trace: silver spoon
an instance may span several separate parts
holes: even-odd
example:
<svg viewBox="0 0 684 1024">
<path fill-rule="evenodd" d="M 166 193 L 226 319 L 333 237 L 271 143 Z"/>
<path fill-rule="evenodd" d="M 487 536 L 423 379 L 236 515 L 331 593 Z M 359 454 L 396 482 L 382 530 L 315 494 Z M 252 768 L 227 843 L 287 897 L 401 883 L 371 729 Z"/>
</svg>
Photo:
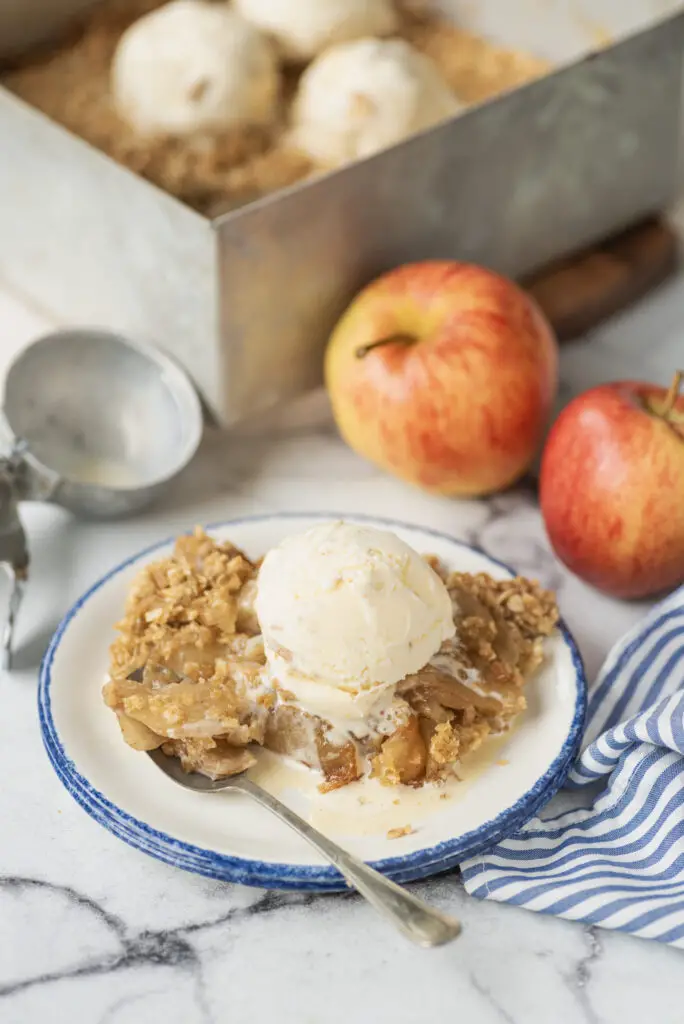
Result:
<svg viewBox="0 0 684 1024">
<path fill-rule="evenodd" d="M 462 932 L 459 922 L 431 907 L 353 856 L 319 832 L 284 804 L 243 774 L 214 780 L 197 773 L 186 773 L 177 758 L 167 756 L 159 749 L 147 751 L 155 764 L 173 781 L 187 789 L 200 793 L 214 793 L 232 790 L 248 796 L 272 812 L 305 839 L 339 870 L 349 885 L 354 887 L 374 908 L 391 921 L 410 939 L 418 945 L 426 948 L 442 945 L 456 938 Z"/>
</svg>

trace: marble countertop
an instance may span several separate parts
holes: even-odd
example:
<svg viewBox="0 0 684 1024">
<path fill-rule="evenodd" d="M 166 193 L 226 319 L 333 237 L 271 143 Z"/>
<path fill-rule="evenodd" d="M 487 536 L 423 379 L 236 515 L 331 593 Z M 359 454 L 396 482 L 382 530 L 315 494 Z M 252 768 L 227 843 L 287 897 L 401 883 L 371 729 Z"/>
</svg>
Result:
<svg viewBox="0 0 684 1024">
<path fill-rule="evenodd" d="M 198 458 L 162 506 L 128 521 L 105 525 L 79 523 L 58 508 L 23 506 L 33 555 L 31 587 L 19 622 L 15 671 L 0 680 L 0 768 L 0 1020 L 5 1024 L 141 1024 L 156 1019 L 168 1024 L 350 1024 L 414 1024 L 418 1020 L 465 1020 L 483 1024 L 634 1024 L 647 1018 L 662 1024 L 682 1021 L 672 1001 L 684 974 L 682 953 L 657 944 L 467 898 L 455 874 L 417 885 L 416 890 L 464 920 L 464 934 L 457 943 L 436 951 L 418 951 L 394 933 L 356 896 L 287 895 L 219 883 L 182 873 L 129 849 L 88 818 L 62 788 L 43 754 L 36 711 L 36 675 L 48 639 L 64 611 L 92 580 L 117 561 L 158 538 L 200 522 L 274 510 L 324 510 L 388 515 L 445 530 L 473 542 L 558 591 L 562 610 L 579 641 L 591 677 L 613 641 L 643 613 L 643 606 L 619 604 L 602 597 L 562 571 L 548 550 L 532 491 L 525 488 L 479 503 L 426 497 L 381 474 L 349 452 L 335 434 L 324 395 L 312 394 L 284 413 L 276 413 L 229 436 L 208 432 Z M 563 394 L 615 376 L 645 375 L 665 381 L 682 358 L 684 327 L 684 273 L 640 306 L 563 353 Z M 19 347 L 51 325 L 11 296 L 0 292 L 0 375 Z"/>
</svg>

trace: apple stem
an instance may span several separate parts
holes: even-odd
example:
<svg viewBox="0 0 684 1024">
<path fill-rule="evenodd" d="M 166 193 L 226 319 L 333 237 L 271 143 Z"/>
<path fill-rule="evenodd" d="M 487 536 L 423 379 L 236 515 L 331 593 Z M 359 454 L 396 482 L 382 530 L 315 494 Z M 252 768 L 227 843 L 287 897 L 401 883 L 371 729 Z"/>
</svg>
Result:
<svg viewBox="0 0 684 1024">
<path fill-rule="evenodd" d="M 380 347 L 392 344 L 398 344 L 411 345 L 415 343 L 416 339 L 414 336 L 404 333 L 397 333 L 359 347 L 356 350 L 355 354 L 358 359 L 364 358 L 372 351 Z"/>
<path fill-rule="evenodd" d="M 679 396 L 682 382 L 684 378 L 684 371 L 678 369 L 674 374 L 672 382 L 666 396 L 663 409 L 663 415 L 668 416 L 672 411 Z"/>
</svg>

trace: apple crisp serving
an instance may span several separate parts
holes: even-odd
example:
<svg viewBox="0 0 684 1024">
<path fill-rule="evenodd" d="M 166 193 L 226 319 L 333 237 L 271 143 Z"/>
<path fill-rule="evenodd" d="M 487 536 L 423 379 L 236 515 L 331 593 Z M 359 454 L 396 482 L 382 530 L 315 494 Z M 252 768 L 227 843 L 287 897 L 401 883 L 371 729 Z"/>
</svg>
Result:
<svg viewBox="0 0 684 1024">
<path fill-rule="evenodd" d="M 106 704 L 115 712 L 125 741 L 138 751 L 158 748 L 180 759 L 185 769 L 215 778 L 240 772 L 255 762 L 254 754 L 260 745 L 320 771 L 323 791 L 339 788 L 367 774 L 384 784 L 417 786 L 448 777 L 458 761 L 492 735 L 505 731 L 525 706 L 524 686 L 544 658 L 543 643 L 557 625 L 558 613 L 553 596 L 525 578 L 495 580 L 487 575 L 449 572 L 434 558 L 426 559 L 445 583 L 451 599 L 456 631 L 421 670 L 402 679 L 393 689 L 391 709 L 379 712 L 378 727 L 361 737 L 332 728 L 331 723 L 300 708 L 294 696 L 267 677 L 264 645 L 254 608 L 259 567 L 230 543 L 215 541 L 198 528 L 193 534 L 178 538 L 172 555 L 142 569 L 132 586 L 111 652 L 109 679 L 102 690 Z M 128 678 L 142 668 L 140 682 Z"/>
<path fill-rule="evenodd" d="M 107 0 L 87 13 L 71 34 L 52 48 L 28 54 L 2 77 L 7 88 L 60 124 L 122 164 L 204 214 L 216 216 L 313 175 L 320 170 L 288 140 L 287 128 L 302 68 L 286 66 L 282 70 L 281 117 L 270 127 L 242 126 L 193 140 L 169 135 L 149 137 L 139 135 L 118 116 L 111 99 L 110 74 L 113 58 L 122 35 L 139 17 L 161 6 L 163 0 Z M 462 104 L 479 103 L 547 72 L 547 62 L 529 54 L 510 51 L 452 25 L 439 16 L 430 3 L 419 0 L 396 0 L 399 23 L 398 35 L 430 59 Z"/>
</svg>

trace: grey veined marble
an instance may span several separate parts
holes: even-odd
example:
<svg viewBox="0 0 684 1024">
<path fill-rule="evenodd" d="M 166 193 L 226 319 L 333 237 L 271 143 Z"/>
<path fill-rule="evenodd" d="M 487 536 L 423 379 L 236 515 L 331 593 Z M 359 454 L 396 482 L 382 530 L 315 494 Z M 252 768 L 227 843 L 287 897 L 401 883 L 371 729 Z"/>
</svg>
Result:
<svg viewBox="0 0 684 1024">
<path fill-rule="evenodd" d="M 67 606 L 105 569 L 140 547 L 192 524 L 258 512 L 294 509 L 390 515 L 455 533 L 558 589 L 562 611 L 577 634 L 591 676 L 612 642 L 643 614 L 644 605 L 624 605 L 602 597 L 565 573 L 549 552 L 532 491 L 524 487 L 486 502 L 459 502 L 425 496 L 373 470 L 337 440 L 324 397 L 315 393 L 283 415 L 269 415 L 230 438 L 209 432 L 196 462 L 174 486 L 166 504 L 114 525 L 76 523 L 64 510 L 45 506 L 25 506 L 33 556 L 32 582 L 17 633 L 16 671 L 0 680 L 0 768 L 0 1021 L 4 1024 L 147 1024 L 154 1019 L 169 1024 L 413 1024 L 421 1020 L 490 1024 L 682 1024 L 683 953 L 658 945 L 466 897 L 455 874 L 417 885 L 417 891 L 464 921 L 463 939 L 444 949 L 420 952 L 396 935 L 355 896 L 285 895 L 221 884 L 175 871 L 124 846 L 87 817 L 60 786 L 41 748 L 35 698 L 37 666 L 52 630 Z M 665 382 L 684 351 L 684 276 L 666 286 L 637 309 L 563 353 L 563 375 L 568 394 L 600 379 L 644 373 Z M 10 319 L 0 294 L 0 328 L 9 339 L 37 327 L 27 312 Z"/>
</svg>

